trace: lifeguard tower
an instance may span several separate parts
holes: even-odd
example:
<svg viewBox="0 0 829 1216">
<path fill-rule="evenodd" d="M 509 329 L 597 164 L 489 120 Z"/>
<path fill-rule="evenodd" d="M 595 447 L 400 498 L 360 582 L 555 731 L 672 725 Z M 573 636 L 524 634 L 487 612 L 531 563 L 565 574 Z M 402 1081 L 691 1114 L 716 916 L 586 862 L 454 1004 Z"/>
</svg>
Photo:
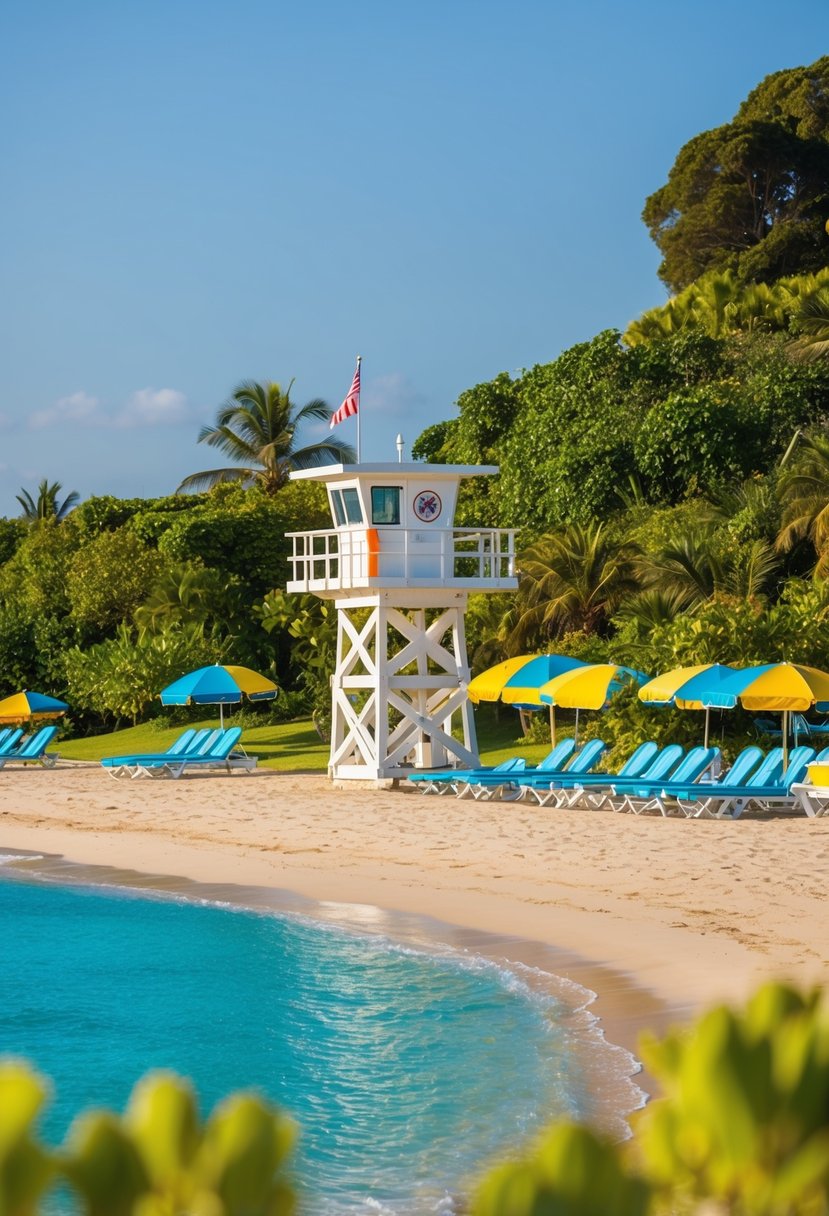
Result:
<svg viewBox="0 0 829 1216">
<path fill-rule="evenodd" d="M 454 513 L 461 479 L 498 473 L 497 467 L 401 463 L 333 465 L 291 473 L 293 480 L 315 480 L 325 483 L 334 527 L 330 530 L 293 533 L 293 575 L 286 588 L 290 593 L 310 593 L 336 602 L 338 621 L 336 667 L 332 681 L 332 730 L 329 774 L 332 778 L 397 779 L 416 768 L 446 766 L 477 767 L 479 760 L 472 708 L 465 693 L 469 677 L 464 622 L 468 593 L 515 590 L 517 583 L 514 567 L 514 530 L 454 528 Z M 453 736 L 453 726 L 460 725 L 462 740 Z"/>
</svg>

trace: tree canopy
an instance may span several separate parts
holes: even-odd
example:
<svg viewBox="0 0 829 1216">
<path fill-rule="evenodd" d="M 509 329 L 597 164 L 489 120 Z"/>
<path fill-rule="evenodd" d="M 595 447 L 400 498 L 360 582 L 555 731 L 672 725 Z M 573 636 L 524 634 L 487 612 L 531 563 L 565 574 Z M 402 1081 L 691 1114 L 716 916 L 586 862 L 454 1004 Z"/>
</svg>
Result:
<svg viewBox="0 0 829 1216">
<path fill-rule="evenodd" d="M 766 77 L 745 99 L 732 121 L 695 136 L 681 148 L 664 185 L 648 197 L 642 216 L 663 257 L 658 274 L 672 291 L 680 291 L 707 271 L 733 269 L 743 281 L 769 282 L 787 274 L 818 269 L 826 264 L 829 248 L 825 225 L 829 211 L 829 55 L 811 65 L 784 70 Z"/>
</svg>

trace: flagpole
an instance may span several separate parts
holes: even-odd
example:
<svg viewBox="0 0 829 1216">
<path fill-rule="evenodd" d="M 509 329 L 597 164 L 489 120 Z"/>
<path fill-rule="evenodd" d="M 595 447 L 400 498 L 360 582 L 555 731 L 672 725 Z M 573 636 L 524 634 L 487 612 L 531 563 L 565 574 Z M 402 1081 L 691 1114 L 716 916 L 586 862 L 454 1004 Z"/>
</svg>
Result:
<svg viewBox="0 0 829 1216">
<path fill-rule="evenodd" d="M 361 464 L 361 417 L 362 411 L 361 402 L 358 402 L 357 421 L 357 464 Z M 357 357 L 357 368 L 359 372 L 361 368 L 362 357 L 359 354 Z M 360 383 L 361 386 L 361 378 Z"/>
</svg>

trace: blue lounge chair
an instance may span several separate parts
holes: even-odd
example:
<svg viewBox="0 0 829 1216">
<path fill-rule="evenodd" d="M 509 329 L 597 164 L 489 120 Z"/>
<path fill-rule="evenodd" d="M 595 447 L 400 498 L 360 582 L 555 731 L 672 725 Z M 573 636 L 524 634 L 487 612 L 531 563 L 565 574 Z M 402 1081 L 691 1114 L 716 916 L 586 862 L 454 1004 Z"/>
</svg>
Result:
<svg viewBox="0 0 829 1216">
<path fill-rule="evenodd" d="M 59 757 L 57 753 L 46 753 L 46 749 L 58 732 L 58 728 L 55 724 L 42 727 L 34 734 L 14 750 L 0 754 L 0 770 L 11 763 L 36 763 L 45 768 L 53 768 Z"/>
<path fill-rule="evenodd" d="M 601 774 L 589 774 L 575 782 L 565 784 L 574 791 L 570 805 L 587 807 L 594 810 L 612 808 L 614 789 L 623 786 L 628 779 L 605 773 Z M 641 773 L 630 779 L 632 783 L 640 783 L 644 781 L 667 780 L 680 763 L 685 753 L 684 748 L 677 744 L 670 744 L 661 749 L 652 759 L 650 763 Z"/>
<path fill-rule="evenodd" d="M 466 787 L 459 792 L 458 797 L 470 797 L 489 800 L 499 798 L 504 801 L 513 801 L 529 795 L 534 795 L 541 805 L 545 804 L 552 785 L 562 776 L 587 773 L 598 763 L 607 745 L 597 738 L 584 745 L 562 769 L 535 769 L 516 774 L 515 779 L 508 782 L 500 781 L 493 777 L 485 778 L 475 787 Z"/>
<path fill-rule="evenodd" d="M 792 720 L 794 734 L 796 739 L 804 736 L 808 738 L 815 737 L 820 738 L 829 735 L 829 722 L 821 723 L 815 723 L 809 722 L 803 714 L 795 714 Z"/>
<path fill-rule="evenodd" d="M 188 734 L 178 737 L 166 752 L 149 753 L 104 757 L 100 763 L 116 778 L 127 776 L 132 778 L 147 775 L 154 763 L 162 763 L 171 759 L 177 759 L 184 755 L 197 756 L 204 754 L 217 743 L 224 733 L 218 728 L 197 731 L 188 741 L 185 737 L 183 748 L 180 741 Z"/>
<path fill-rule="evenodd" d="M 602 780 L 606 783 L 614 777 L 619 778 L 640 776 L 653 761 L 659 752 L 659 746 L 651 740 L 639 745 L 620 768 L 617 774 L 587 774 L 578 781 L 558 784 L 555 787 L 555 806 L 565 808 L 572 808 L 582 800 L 584 789 L 583 781 Z"/>
<path fill-rule="evenodd" d="M 745 775 L 742 781 L 738 781 L 732 774 L 733 768 L 718 782 L 701 782 L 693 786 L 688 786 L 683 789 L 674 783 L 670 793 L 677 804 L 677 812 L 689 817 L 698 817 L 701 808 L 709 796 L 718 799 L 723 792 L 748 786 L 760 788 L 778 784 L 783 780 L 784 766 L 784 752 L 782 747 L 774 747 L 766 754 L 753 772 Z"/>
<path fill-rule="evenodd" d="M 505 761 L 495 767 L 484 767 L 473 770 L 452 769 L 410 774 L 407 779 L 413 783 L 423 785 L 421 792 L 442 794 L 450 792 L 457 794 L 460 788 L 474 783 L 479 776 L 487 778 L 492 774 L 525 771 L 526 767 L 526 759 L 516 757 Z M 568 738 L 559 742 L 537 767 L 526 771 L 551 771 L 561 768 L 575 749 L 574 739 Z"/>
<path fill-rule="evenodd" d="M 242 732 L 239 726 L 213 732 L 216 737 L 206 740 L 207 745 L 196 752 L 185 752 L 175 755 L 146 756 L 141 758 L 136 757 L 128 767 L 130 776 L 170 777 L 177 779 L 190 769 L 206 769 L 220 767 L 230 772 L 237 768 L 249 771 L 256 766 L 256 757 L 248 757 L 242 753 L 234 754 L 234 749 L 238 743 Z M 113 775 L 117 775 L 118 769 L 112 768 Z"/>
<path fill-rule="evenodd" d="M 741 786 L 755 779 L 752 773 L 760 774 L 761 770 L 757 765 L 764 766 L 767 761 L 762 750 L 755 746 L 749 746 L 740 753 L 726 773 L 718 780 L 699 780 L 690 786 L 681 782 L 675 777 L 663 786 L 658 795 L 653 798 L 653 809 L 659 809 L 665 817 L 680 815 L 692 816 L 693 811 L 685 808 L 694 806 L 710 791 L 718 793 L 728 789 Z M 687 798 L 689 788 L 696 791 L 696 795 L 691 795 L 692 802 L 688 805 Z M 773 749 L 780 757 L 780 771 L 782 774 L 782 749 Z M 776 762 L 773 758 L 769 763 L 769 769 L 773 771 Z"/>
<path fill-rule="evenodd" d="M 639 814 L 657 810 L 665 816 L 663 792 L 668 786 L 663 782 L 649 782 L 635 788 L 619 786 L 615 788 L 615 794 L 619 796 L 618 806 L 614 797 L 613 805 L 614 810 Z M 721 755 L 719 748 L 708 748 L 700 746 L 691 749 L 672 773 L 669 785 L 674 784 L 682 789 L 697 782 L 718 763 Z"/>
<path fill-rule="evenodd" d="M 407 776 L 406 780 L 417 786 L 421 794 L 431 794 L 444 795 L 458 792 L 459 786 L 482 774 L 514 772 L 525 769 L 526 761 L 522 758 L 510 758 L 493 767 L 476 770 L 468 770 L 450 769 L 412 773 Z"/>
<path fill-rule="evenodd" d="M 6 729 L 4 738 L 0 744 L 0 757 L 10 754 L 15 750 L 24 733 L 22 728 Z"/>
<path fill-rule="evenodd" d="M 816 758 L 814 749 L 808 747 L 797 747 L 791 752 L 788 765 L 782 774 L 782 756 L 775 756 L 773 769 L 770 757 L 743 786 L 733 786 L 715 791 L 713 787 L 708 788 L 701 794 L 692 787 L 683 791 L 683 797 L 689 800 L 683 813 L 695 817 L 718 818 L 738 818 L 748 806 L 755 805 L 760 811 L 781 810 L 792 810 L 795 805 L 795 798 L 791 790 L 792 785 L 802 780 L 810 763 L 816 759 L 823 761 L 829 760 L 829 748 L 825 749 Z M 762 778 L 763 769 L 771 769 L 772 777 Z M 696 798 L 696 803 L 689 801 Z"/>
</svg>

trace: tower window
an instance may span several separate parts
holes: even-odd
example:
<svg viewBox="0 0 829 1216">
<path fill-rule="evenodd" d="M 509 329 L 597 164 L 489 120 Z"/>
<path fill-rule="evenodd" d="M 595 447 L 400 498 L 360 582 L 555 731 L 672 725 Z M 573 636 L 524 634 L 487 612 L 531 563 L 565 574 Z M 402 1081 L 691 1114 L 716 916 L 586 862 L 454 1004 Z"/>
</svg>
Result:
<svg viewBox="0 0 829 1216">
<path fill-rule="evenodd" d="M 358 525 L 363 523 L 363 517 L 357 490 L 354 488 L 347 488 L 342 490 L 342 496 L 346 517 L 349 524 L 354 524 Z"/>
<path fill-rule="evenodd" d="M 400 487 L 392 487 L 372 486 L 371 490 L 372 524 L 389 525 L 396 525 L 400 523 Z"/>
</svg>

